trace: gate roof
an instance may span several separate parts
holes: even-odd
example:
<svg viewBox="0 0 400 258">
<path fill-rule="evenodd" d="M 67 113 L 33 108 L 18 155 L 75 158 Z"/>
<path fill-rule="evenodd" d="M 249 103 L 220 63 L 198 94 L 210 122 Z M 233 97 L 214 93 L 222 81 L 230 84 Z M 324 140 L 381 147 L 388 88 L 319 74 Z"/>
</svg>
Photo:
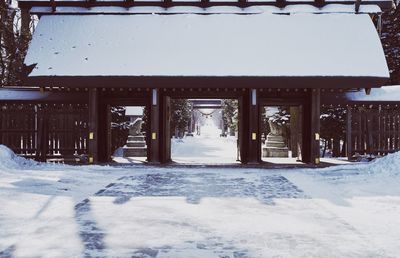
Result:
<svg viewBox="0 0 400 258">
<path fill-rule="evenodd" d="M 28 78 L 28 84 L 33 85 L 76 87 L 230 87 L 337 88 L 381 87 L 390 76 L 378 34 L 368 14 L 306 14 L 278 15 L 261 13 L 244 15 L 232 14 L 207 15 L 189 14 L 161 15 L 44 15 L 40 20 L 32 39 L 25 62 L 29 66 L 35 66 Z"/>
</svg>

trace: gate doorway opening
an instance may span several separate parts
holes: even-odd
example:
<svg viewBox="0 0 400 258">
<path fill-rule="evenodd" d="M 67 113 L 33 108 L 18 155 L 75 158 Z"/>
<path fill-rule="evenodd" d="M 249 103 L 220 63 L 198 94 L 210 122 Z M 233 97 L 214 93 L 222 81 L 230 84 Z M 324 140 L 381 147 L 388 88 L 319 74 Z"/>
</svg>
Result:
<svg viewBox="0 0 400 258">
<path fill-rule="evenodd" d="M 267 105 L 263 105 L 261 108 L 261 119 L 260 123 L 261 127 L 261 156 L 262 161 L 274 164 L 298 164 L 302 162 L 303 136 L 303 110 L 302 105 L 276 105 L 271 106 Z"/>
<path fill-rule="evenodd" d="M 146 118 L 147 112 L 145 106 L 110 106 L 110 122 L 109 120 L 110 130 L 109 138 L 111 149 L 111 157 L 114 162 L 121 163 L 142 163 L 146 161 L 147 157 L 147 145 L 148 147 L 146 136 L 147 132 L 146 128 Z"/>
<path fill-rule="evenodd" d="M 176 163 L 187 164 L 234 164 L 239 162 L 238 145 L 239 132 L 238 127 L 239 116 L 238 99 L 186 99 L 174 98 L 170 100 L 169 119 L 170 140 L 171 160 Z"/>
</svg>

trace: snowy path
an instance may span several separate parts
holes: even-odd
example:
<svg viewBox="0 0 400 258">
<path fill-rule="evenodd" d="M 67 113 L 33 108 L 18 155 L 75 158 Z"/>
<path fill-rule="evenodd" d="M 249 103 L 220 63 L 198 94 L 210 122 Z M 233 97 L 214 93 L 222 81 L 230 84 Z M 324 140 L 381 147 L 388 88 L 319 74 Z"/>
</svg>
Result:
<svg viewBox="0 0 400 258">
<path fill-rule="evenodd" d="M 56 165 L 46 165 L 8 166 L 0 164 L 0 257 L 224 257 L 398 257 L 400 248 L 400 173 L 388 174 L 379 166 L 374 173 L 364 165 L 344 166 L 325 169 L 307 170 L 301 169 L 281 170 L 218 168 L 163 168 L 139 166 L 131 167 L 79 167 Z M 391 167 L 390 162 L 384 161 L 385 167 Z"/>
<path fill-rule="evenodd" d="M 236 137 L 220 137 L 221 131 L 211 121 L 207 121 L 205 125 L 201 127 L 201 136 L 187 137 L 183 139 L 172 139 L 172 160 L 177 163 L 196 164 L 232 164 L 237 163 L 237 141 Z"/>
</svg>

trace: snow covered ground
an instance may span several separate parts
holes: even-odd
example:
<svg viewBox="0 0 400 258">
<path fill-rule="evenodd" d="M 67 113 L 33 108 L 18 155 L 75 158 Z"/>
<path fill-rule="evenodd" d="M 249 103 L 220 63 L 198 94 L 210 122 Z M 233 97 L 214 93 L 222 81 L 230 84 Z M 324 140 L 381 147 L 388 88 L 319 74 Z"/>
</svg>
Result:
<svg viewBox="0 0 400 258">
<path fill-rule="evenodd" d="M 6 147 L 0 145 L 0 257 L 211 257 L 400 257 L 400 153 L 392 155 L 368 164 L 345 165 L 321 169 L 301 169 L 279 170 L 233 168 L 166 168 L 136 165 L 124 167 L 96 166 L 76 166 L 40 164 L 14 156 Z"/>
<path fill-rule="evenodd" d="M 220 137 L 221 131 L 213 122 L 211 119 L 207 119 L 205 123 L 201 128 L 201 134 L 190 137 L 186 137 L 182 139 L 172 139 L 172 144 L 171 149 L 172 155 L 172 160 L 177 163 L 192 164 L 200 164 L 204 163 L 213 164 L 230 164 L 237 163 L 237 137 Z"/>
</svg>

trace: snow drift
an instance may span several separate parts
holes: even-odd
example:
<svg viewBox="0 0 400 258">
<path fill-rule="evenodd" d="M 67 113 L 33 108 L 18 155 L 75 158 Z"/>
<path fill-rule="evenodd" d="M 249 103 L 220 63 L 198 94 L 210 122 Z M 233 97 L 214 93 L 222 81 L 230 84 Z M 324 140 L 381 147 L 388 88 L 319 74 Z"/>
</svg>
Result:
<svg viewBox="0 0 400 258">
<path fill-rule="evenodd" d="M 367 167 L 368 172 L 372 174 L 377 174 L 396 175 L 400 175 L 400 152 L 395 152 L 397 153 L 389 154 L 383 158 L 379 158 L 368 164 Z"/>
<path fill-rule="evenodd" d="M 17 155 L 10 149 L 4 145 L 0 145 L 0 169 L 20 169 L 30 167 L 36 165 L 40 164 L 39 163 L 35 161 L 21 157 Z"/>
</svg>

